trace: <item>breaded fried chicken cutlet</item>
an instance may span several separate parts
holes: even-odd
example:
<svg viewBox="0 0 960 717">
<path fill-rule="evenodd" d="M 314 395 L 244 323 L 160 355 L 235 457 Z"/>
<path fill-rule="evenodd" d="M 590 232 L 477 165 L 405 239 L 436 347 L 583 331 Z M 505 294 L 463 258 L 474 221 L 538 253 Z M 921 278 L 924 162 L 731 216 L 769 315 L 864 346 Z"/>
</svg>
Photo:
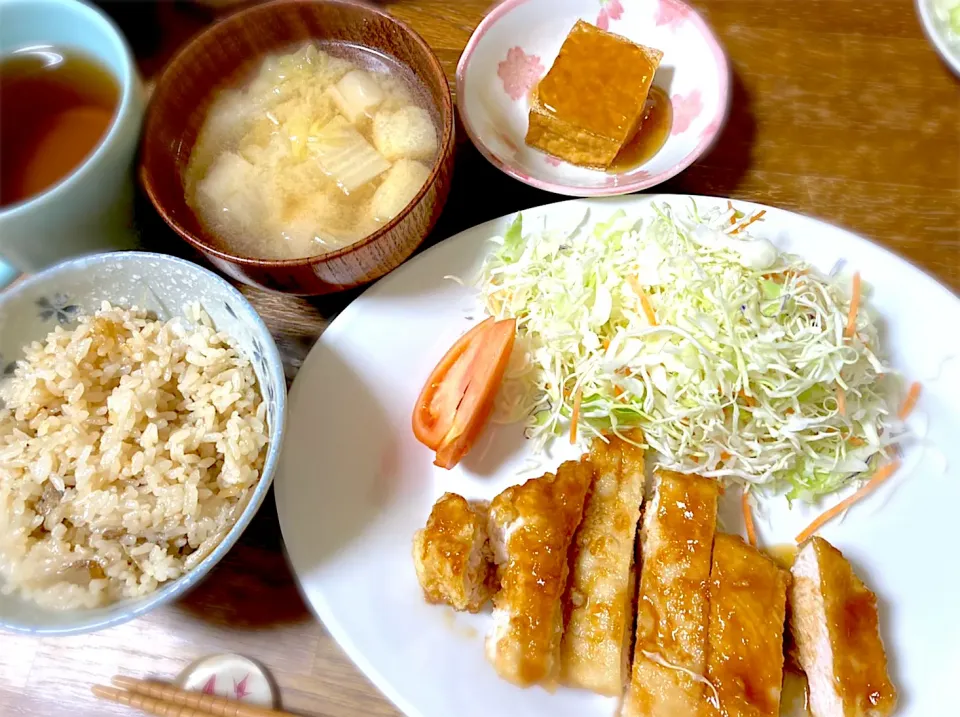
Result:
<svg viewBox="0 0 960 717">
<path fill-rule="evenodd" d="M 435 504 L 424 528 L 415 533 L 413 555 L 416 572 L 427 602 L 444 603 L 460 611 L 477 612 L 496 590 L 496 575 L 487 533 L 487 505 L 482 503 L 472 503 L 457 494 L 445 493 Z"/>
<path fill-rule="evenodd" d="M 565 629 L 561 645 L 561 683 L 613 696 L 622 694 L 629 665 L 629 647 L 632 634 L 633 570 L 634 548 L 645 480 L 643 449 L 612 435 L 607 441 L 596 437 L 589 455 L 595 474 L 593 487 L 587 498 L 582 522 L 575 536 L 572 548 L 570 584 L 565 599 Z M 642 441 L 642 435 L 638 433 L 627 438 L 638 443 Z"/>
<path fill-rule="evenodd" d="M 735 535 L 718 534 L 714 540 L 711 572 L 706 677 L 712 687 L 707 687 L 704 717 L 777 717 L 780 712 L 780 697 L 783 675 L 783 635 L 789 574 L 779 568 L 773 560 Z"/>
<path fill-rule="evenodd" d="M 797 650 L 799 662 L 808 679 L 809 709 L 812 717 L 885 717 L 893 712 L 897 703 L 897 693 L 888 676 L 886 655 L 879 631 L 876 597 L 856 575 L 842 553 L 825 540 L 814 537 L 801 547 L 792 569 L 793 583 L 790 592 L 790 628 Z"/>
<path fill-rule="evenodd" d="M 713 480 L 659 470 L 655 475 L 655 493 L 645 509 L 641 531 L 641 568 L 637 612 L 636 640 L 631 680 L 625 692 L 621 717 L 685 717 L 698 714 L 704 703 L 711 553 L 715 533 L 719 485 Z"/>
<path fill-rule="evenodd" d="M 520 686 L 555 682 L 558 673 L 560 643 L 563 626 L 562 598 L 568 582 L 568 553 L 572 539 L 582 517 L 584 501 L 593 478 L 593 469 L 589 462 L 569 462 L 560 465 L 555 476 L 550 474 L 507 489 L 490 502 L 489 532 L 502 589 L 494 597 L 493 628 L 486 641 L 487 656 L 501 677 Z"/>
</svg>

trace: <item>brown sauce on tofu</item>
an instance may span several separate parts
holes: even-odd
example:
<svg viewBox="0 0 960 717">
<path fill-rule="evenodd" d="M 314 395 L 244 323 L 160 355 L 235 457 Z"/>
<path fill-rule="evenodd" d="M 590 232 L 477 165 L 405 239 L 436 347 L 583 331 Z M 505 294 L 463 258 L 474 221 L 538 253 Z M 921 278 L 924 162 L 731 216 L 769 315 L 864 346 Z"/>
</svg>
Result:
<svg viewBox="0 0 960 717">
<path fill-rule="evenodd" d="M 627 39 L 579 20 L 567 36 L 552 66 L 532 94 L 526 144 L 578 166 L 606 169 L 637 134 L 646 113 L 652 113 L 654 105 L 646 102 L 656 70 L 662 57 L 661 51 L 636 44 Z M 662 132 L 650 132 L 637 139 L 636 146 L 625 155 L 625 161 L 631 163 L 659 148 L 666 135 Z M 653 128 L 662 125 L 658 118 L 664 113 L 658 111 L 651 121 Z M 669 107 L 665 97 L 656 101 L 656 108 Z"/>
<path fill-rule="evenodd" d="M 658 87 L 652 87 L 646 100 L 642 122 L 636 134 L 624 145 L 606 171 L 615 174 L 628 171 L 640 166 L 653 157 L 664 145 L 669 135 L 672 125 L 672 103 L 665 91 Z"/>
<path fill-rule="evenodd" d="M 540 99 L 546 108 L 560 119 L 584 130 L 622 141 L 635 129 L 640 100 L 646 95 L 656 69 L 643 48 L 619 36 L 602 31 L 586 23 L 578 22 L 568 35 L 553 66 L 539 86 Z"/>
</svg>

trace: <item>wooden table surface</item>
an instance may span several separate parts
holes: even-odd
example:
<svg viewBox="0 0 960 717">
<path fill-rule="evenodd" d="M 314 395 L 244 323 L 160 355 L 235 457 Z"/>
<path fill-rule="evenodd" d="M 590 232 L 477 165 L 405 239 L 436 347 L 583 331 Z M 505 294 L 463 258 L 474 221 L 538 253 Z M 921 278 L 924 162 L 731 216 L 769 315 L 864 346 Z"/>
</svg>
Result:
<svg viewBox="0 0 960 717">
<path fill-rule="evenodd" d="M 713 153 L 657 189 L 748 199 L 811 215 L 845 226 L 902 254 L 956 291 L 960 290 L 960 85 L 924 38 L 911 0 L 693 0 L 725 44 L 734 72 L 731 116 Z M 307 715 L 342 716 L 399 714 L 349 661 L 303 603 L 285 561 L 271 493 L 238 545 L 197 589 L 176 604 L 119 627 L 86 636 L 41 639 L 0 634 L 0 716 L 131 715 L 132 711 L 94 701 L 88 687 L 119 672 L 169 678 L 196 657 L 223 651 L 241 652 L 268 665 L 282 689 L 285 708 Z M 502 175 L 479 155 L 460 129 L 453 188 L 445 213 L 429 244 L 475 224 L 512 211 L 562 199 L 525 186 Z M 308 301 L 243 289 L 271 328 L 284 355 L 290 380 L 323 327 L 357 294 Z M 432 45 L 452 80 L 458 56 L 491 0 L 406 0 L 387 4 L 390 11 L 410 23 Z M 154 8 L 160 37 L 143 36 L 145 4 L 130 3 L 126 12 L 145 75 L 154 73 L 175 47 L 210 19 L 183 2 Z M 149 243 L 173 251 L 177 241 L 144 210 Z"/>
</svg>

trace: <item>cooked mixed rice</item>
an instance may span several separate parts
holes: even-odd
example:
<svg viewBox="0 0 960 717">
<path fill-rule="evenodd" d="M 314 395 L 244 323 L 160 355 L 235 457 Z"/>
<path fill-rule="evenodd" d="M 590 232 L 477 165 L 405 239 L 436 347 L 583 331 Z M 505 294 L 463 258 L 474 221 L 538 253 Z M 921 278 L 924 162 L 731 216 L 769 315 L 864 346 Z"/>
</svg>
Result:
<svg viewBox="0 0 960 717">
<path fill-rule="evenodd" d="M 244 508 L 261 473 L 268 436 L 266 414 L 252 366 L 196 306 L 189 321 L 154 321 L 145 311 L 119 309 L 106 304 L 71 331 L 58 327 L 41 342 L 33 342 L 0 392 L 7 406 L 0 411 L 0 584 L 5 593 L 16 592 L 47 607 L 61 609 L 91 607 L 146 594 L 191 569 L 221 541 Z"/>
</svg>

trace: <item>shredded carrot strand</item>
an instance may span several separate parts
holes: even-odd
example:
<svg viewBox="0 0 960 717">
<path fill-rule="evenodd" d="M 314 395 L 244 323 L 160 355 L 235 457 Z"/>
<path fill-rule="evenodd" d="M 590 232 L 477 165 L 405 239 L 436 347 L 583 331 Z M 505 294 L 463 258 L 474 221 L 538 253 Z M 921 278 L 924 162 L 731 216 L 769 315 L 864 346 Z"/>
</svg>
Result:
<svg viewBox="0 0 960 717">
<path fill-rule="evenodd" d="M 732 231 L 731 234 L 736 234 L 743 230 L 750 225 L 756 221 L 762 218 L 765 214 L 765 210 L 761 210 L 756 214 L 754 215 L 741 225 Z"/>
<path fill-rule="evenodd" d="M 757 547 L 757 537 L 755 525 L 752 512 L 752 508 L 749 501 L 749 491 L 743 490 L 741 497 L 741 505 L 746 532 L 748 540 L 751 546 Z"/>
<path fill-rule="evenodd" d="M 645 292 L 640 295 L 641 304 L 649 322 L 652 326 L 657 326 L 658 324 L 656 316 L 646 293 Z"/>
<path fill-rule="evenodd" d="M 798 544 L 804 542 L 828 522 L 849 508 L 871 492 L 900 468 L 900 460 L 895 460 L 879 468 L 874 474 L 869 481 L 853 494 L 821 514 L 796 536 L 795 540 Z"/>
<path fill-rule="evenodd" d="M 628 280 L 633 290 L 638 296 L 647 319 L 651 326 L 657 326 L 658 324 L 655 313 L 649 300 L 648 295 L 635 277 L 630 277 Z"/>
<path fill-rule="evenodd" d="M 847 440 L 851 445 L 856 446 L 861 446 L 866 444 L 866 441 L 856 436 L 851 435 Z"/>
<path fill-rule="evenodd" d="M 733 206 L 731 201 L 729 199 L 727 202 L 728 210 L 734 213 L 730 216 L 730 224 L 732 225 L 736 223 L 736 213 Z"/>
<path fill-rule="evenodd" d="M 577 438 L 577 431 L 581 408 L 582 394 L 582 387 L 579 387 L 576 392 L 574 398 L 573 408 L 571 416 L 570 443 L 572 444 L 576 444 Z"/>
<path fill-rule="evenodd" d="M 837 386 L 835 389 L 836 398 L 838 409 L 838 413 L 842 416 L 846 416 L 847 409 L 845 393 L 841 387 Z"/>
<path fill-rule="evenodd" d="M 747 395 L 743 389 L 741 389 L 738 394 L 746 406 L 752 408 L 757 406 L 757 402 L 754 397 Z"/>
<path fill-rule="evenodd" d="M 919 398 L 921 391 L 921 384 L 918 382 L 913 382 L 909 388 L 903 403 L 899 411 L 898 416 L 901 420 L 905 420 L 913 411 Z"/>
<path fill-rule="evenodd" d="M 845 331 L 845 336 L 849 338 L 854 336 L 856 328 L 856 321 L 860 303 L 861 285 L 861 278 L 859 272 L 855 272 L 853 276 L 852 285 L 852 293 Z"/>
</svg>

